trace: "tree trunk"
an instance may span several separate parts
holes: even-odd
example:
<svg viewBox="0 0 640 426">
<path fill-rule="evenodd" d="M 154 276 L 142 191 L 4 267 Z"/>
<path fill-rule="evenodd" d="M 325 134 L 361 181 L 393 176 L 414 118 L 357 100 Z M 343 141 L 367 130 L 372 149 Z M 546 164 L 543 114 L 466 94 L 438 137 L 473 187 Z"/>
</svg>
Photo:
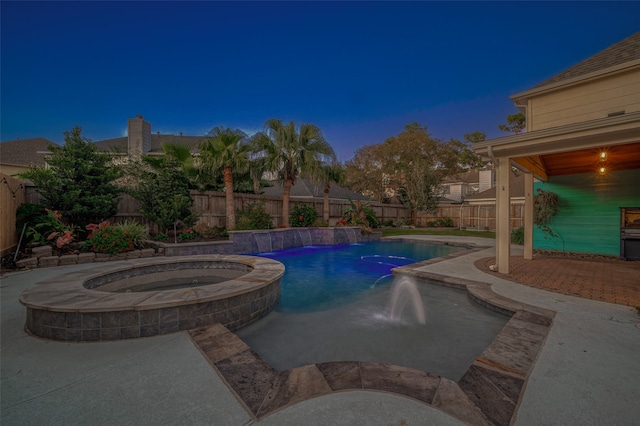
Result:
<svg viewBox="0 0 640 426">
<path fill-rule="evenodd" d="M 329 198 L 330 184 L 326 182 L 324 189 L 323 217 L 323 221 L 328 224 L 329 220 Z"/>
<path fill-rule="evenodd" d="M 289 221 L 289 205 L 290 193 L 293 182 L 291 179 L 286 179 L 284 182 L 283 203 L 282 212 L 282 220 L 283 226 L 287 228 L 290 226 Z"/>
<path fill-rule="evenodd" d="M 234 202 L 233 183 L 232 168 L 229 166 L 225 166 L 223 171 L 224 177 L 225 190 L 226 202 L 226 230 L 235 230 L 235 209 Z"/>
</svg>

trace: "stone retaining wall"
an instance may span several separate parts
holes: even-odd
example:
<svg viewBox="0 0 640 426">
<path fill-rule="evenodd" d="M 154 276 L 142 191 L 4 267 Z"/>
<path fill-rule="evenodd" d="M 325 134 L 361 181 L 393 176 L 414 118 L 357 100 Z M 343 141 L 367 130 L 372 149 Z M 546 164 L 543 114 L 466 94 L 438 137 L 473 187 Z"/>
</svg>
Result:
<svg viewBox="0 0 640 426">
<path fill-rule="evenodd" d="M 218 241 L 174 244 L 155 242 L 151 242 L 152 248 L 142 249 L 115 255 L 89 252 L 89 253 L 70 254 L 54 257 L 51 245 L 33 248 L 31 257 L 17 261 L 16 265 L 19 269 L 49 267 L 98 262 L 144 258 L 159 256 L 187 256 L 211 254 L 253 254 L 309 245 L 327 245 L 357 243 L 381 239 L 381 233 L 362 234 L 359 227 L 329 227 L 325 228 L 290 228 L 269 230 L 231 231 L 229 241 Z"/>
</svg>

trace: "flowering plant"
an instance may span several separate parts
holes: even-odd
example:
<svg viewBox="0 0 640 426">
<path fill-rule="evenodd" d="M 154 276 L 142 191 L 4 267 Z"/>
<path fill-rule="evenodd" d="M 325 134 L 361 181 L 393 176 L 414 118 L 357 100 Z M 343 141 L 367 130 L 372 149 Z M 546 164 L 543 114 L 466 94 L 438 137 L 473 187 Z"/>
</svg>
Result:
<svg viewBox="0 0 640 426">
<path fill-rule="evenodd" d="M 147 231 L 145 226 L 133 222 L 111 225 L 108 221 L 104 221 L 99 224 L 90 224 L 85 228 L 90 231 L 85 243 L 84 248 L 98 253 L 115 254 L 123 253 L 134 250 L 135 247 L 142 246 L 147 238 Z"/>
<path fill-rule="evenodd" d="M 41 216 L 41 221 L 28 229 L 27 236 L 30 237 L 32 242 L 38 244 L 51 244 L 59 249 L 63 249 L 71 243 L 75 237 L 74 235 L 78 228 L 71 224 L 67 225 L 62 222 L 62 215 L 56 210 L 45 209 L 45 215 Z"/>
<path fill-rule="evenodd" d="M 199 236 L 198 232 L 190 228 L 184 231 L 178 235 L 178 239 L 181 241 L 189 241 L 194 239 Z"/>
<path fill-rule="evenodd" d="M 299 204 L 295 204 L 290 215 L 290 225 L 293 227 L 308 227 L 312 226 L 315 222 L 317 218 L 317 213 L 314 207 L 310 205 L 301 203 Z"/>
</svg>

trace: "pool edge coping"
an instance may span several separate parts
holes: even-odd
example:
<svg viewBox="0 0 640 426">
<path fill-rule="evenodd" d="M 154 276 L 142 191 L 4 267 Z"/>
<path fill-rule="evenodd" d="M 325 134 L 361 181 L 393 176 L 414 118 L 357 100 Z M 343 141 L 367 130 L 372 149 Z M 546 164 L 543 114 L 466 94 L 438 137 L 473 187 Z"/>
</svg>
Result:
<svg viewBox="0 0 640 426">
<path fill-rule="evenodd" d="M 389 392 L 413 399 L 444 412 L 468 424 L 488 425 L 508 425 L 514 421 L 530 376 L 550 331 L 556 312 L 513 300 L 494 292 L 491 284 L 422 271 L 418 268 L 489 248 L 475 244 L 438 241 L 424 241 L 429 243 L 462 246 L 467 249 L 444 256 L 393 269 L 394 273 L 410 275 L 422 280 L 430 280 L 442 285 L 465 289 L 474 301 L 487 308 L 511 316 L 507 323 L 480 355 L 474 361 L 458 382 L 423 371 L 390 364 L 350 361 L 312 364 L 280 372 L 275 369 L 232 332 L 225 328 L 210 338 L 228 340 L 223 346 L 234 346 L 237 350 L 221 358 L 215 354 L 215 346 L 209 341 L 204 349 L 197 336 L 203 330 L 217 325 L 188 330 L 189 337 L 247 411 L 256 421 L 302 401 L 338 392 L 359 390 Z M 246 367 L 253 363 L 253 378 L 262 375 L 271 378 L 268 387 L 262 383 L 262 398 L 256 406 L 255 387 L 251 387 L 251 395 L 231 377 L 238 363 Z M 326 374 L 326 370 L 347 369 L 353 374 L 357 363 L 358 377 L 348 387 L 335 386 L 337 377 Z M 383 374 L 376 380 L 363 378 L 362 369 L 372 371 L 392 371 L 391 376 Z M 301 377 L 307 379 L 319 389 L 300 389 Z M 429 389 L 416 388 L 415 377 L 423 378 Z M 251 382 L 245 375 L 243 380 Z"/>
</svg>

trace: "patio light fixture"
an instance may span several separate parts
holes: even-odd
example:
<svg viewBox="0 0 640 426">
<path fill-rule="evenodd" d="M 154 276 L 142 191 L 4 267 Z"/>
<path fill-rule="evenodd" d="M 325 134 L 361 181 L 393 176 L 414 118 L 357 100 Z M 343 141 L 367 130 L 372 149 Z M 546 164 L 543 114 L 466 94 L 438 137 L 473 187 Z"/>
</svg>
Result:
<svg viewBox="0 0 640 426">
<path fill-rule="evenodd" d="M 603 148 L 598 155 L 599 164 L 598 169 L 598 171 L 600 175 L 604 175 L 606 172 L 606 168 L 605 168 L 608 156 L 608 154 Z"/>
</svg>

